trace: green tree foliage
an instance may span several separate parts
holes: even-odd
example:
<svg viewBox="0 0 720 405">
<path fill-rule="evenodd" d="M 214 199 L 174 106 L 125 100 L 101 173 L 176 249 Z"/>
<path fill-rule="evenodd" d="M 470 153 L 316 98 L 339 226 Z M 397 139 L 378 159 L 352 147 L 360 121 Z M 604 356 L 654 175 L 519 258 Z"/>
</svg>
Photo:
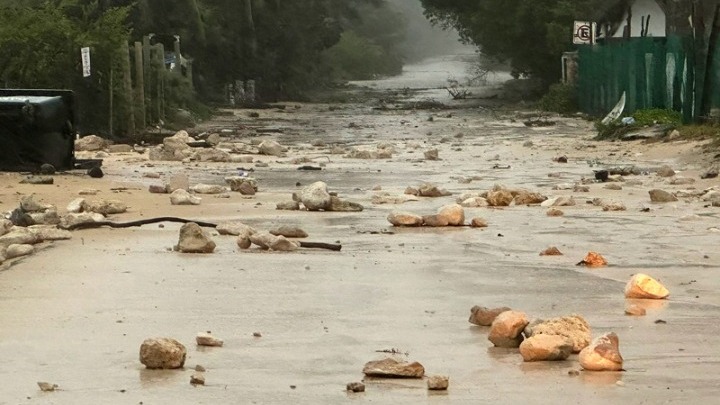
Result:
<svg viewBox="0 0 720 405">
<path fill-rule="evenodd" d="M 572 33 L 573 21 L 577 19 L 586 20 L 592 16 L 596 7 L 602 4 L 604 0 L 421 0 L 425 8 L 426 16 L 433 22 L 446 27 L 456 28 L 465 42 L 476 45 L 488 56 L 510 62 L 514 76 L 529 75 L 542 80 L 546 85 L 558 80 L 560 76 L 559 61 L 563 51 L 572 50 Z"/>
</svg>

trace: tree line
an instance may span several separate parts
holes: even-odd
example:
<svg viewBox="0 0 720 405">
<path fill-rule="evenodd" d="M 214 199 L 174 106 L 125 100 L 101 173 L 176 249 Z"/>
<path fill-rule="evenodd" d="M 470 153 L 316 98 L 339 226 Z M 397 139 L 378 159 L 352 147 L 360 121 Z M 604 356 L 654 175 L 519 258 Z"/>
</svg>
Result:
<svg viewBox="0 0 720 405">
<path fill-rule="evenodd" d="M 402 15 L 384 0 L 32 0 L 0 0 L 0 86 L 14 88 L 66 88 L 74 90 L 83 110 L 83 121 L 88 130 L 106 131 L 109 97 L 113 85 L 122 94 L 120 81 L 112 82 L 112 72 L 121 71 L 124 59 L 123 44 L 141 40 L 146 35 L 179 38 L 183 56 L 192 60 L 194 86 L 190 97 L 180 89 L 168 88 L 166 101 L 170 107 L 190 108 L 187 100 L 222 101 L 224 86 L 237 80 L 255 80 L 260 99 L 272 100 L 282 97 L 300 98 L 308 89 L 331 85 L 336 80 L 359 79 L 398 73 L 402 67 L 402 51 L 396 46 L 401 42 L 404 24 Z M 92 48 L 92 77 L 82 78 L 80 47 Z"/>
</svg>

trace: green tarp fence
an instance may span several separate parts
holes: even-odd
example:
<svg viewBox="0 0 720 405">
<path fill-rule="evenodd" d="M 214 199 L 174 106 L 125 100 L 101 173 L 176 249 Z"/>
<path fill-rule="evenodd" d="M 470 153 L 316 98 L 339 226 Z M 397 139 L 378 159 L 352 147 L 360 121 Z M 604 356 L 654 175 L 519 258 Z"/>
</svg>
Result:
<svg viewBox="0 0 720 405">
<path fill-rule="evenodd" d="M 681 112 L 686 122 L 694 121 L 706 115 L 714 108 L 720 108 L 720 43 L 715 53 L 716 57 L 708 64 L 707 52 L 695 52 L 699 44 L 691 38 L 675 37 L 655 38 L 650 37 L 612 40 L 602 44 L 581 46 L 578 51 L 579 62 L 578 93 L 579 103 L 583 112 L 598 116 L 606 114 L 615 106 L 624 91 L 626 95 L 625 113 L 630 114 L 636 110 L 656 108 L 677 110 Z M 705 87 L 705 77 L 710 78 L 710 83 Z M 706 76 L 706 67 L 710 69 L 710 74 Z"/>
</svg>

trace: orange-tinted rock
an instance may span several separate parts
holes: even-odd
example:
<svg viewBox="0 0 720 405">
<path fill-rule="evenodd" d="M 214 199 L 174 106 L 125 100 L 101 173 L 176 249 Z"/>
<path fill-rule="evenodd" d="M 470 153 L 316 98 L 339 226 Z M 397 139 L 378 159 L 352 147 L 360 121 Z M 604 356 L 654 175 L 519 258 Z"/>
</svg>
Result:
<svg viewBox="0 0 720 405">
<path fill-rule="evenodd" d="M 655 299 L 663 299 L 669 296 L 669 292 L 666 287 L 656 280 L 645 274 L 638 273 L 634 275 L 625 287 L 625 297 L 628 298 Z"/>
</svg>

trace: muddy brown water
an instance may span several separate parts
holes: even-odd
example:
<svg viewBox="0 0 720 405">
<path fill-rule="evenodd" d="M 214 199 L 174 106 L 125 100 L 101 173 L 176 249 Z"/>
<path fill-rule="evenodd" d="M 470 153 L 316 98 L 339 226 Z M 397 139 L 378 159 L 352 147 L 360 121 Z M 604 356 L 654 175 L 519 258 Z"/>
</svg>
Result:
<svg viewBox="0 0 720 405">
<path fill-rule="evenodd" d="M 164 179 L 182 170 L 195 182 L 222 184 L 222 177 L 250 164 L 152 162 L 151 168 L 141 155 L 113 155 L 105 160 L 106 177 L 100 181 L 72 175 L 58 175 L 54 186 L 19 185 L 17 174 L 0 176 L 0 209 L 15 208 L 20 195 L 32 193 L 62 209 L 83 187 L 100 189 L 99 198 L 121 199 L 131 206 L 130 212 L 114 217 L 118 221 L 167 215 L 215 221 L 236 219 L 264 229 L 287 223 L 301 225 L 315 241 L 343 243 L 342 253 L 308 250 L 290 254 L 237 250 L 233 238 L 214 236 L 219 248 L 213 255 L 185 255 L 172 252 L 180 227 L 174 223 L 137 228 L 76 231 L 72 240 L 41 245 L 34 255 L 0 266 L 0 356 L 3 360 L 0 404 L 62 404 L 433 403 L 689 403 L 717 401 L 720 366 L 720 288 L 718 243 L 718 209 L 696 200 L 651 205 L 646 191 L 652 188 L 683 189 L 653 175 L 629 176 L 643 184 L 614 191 L 590 183 L 591 193 L 552 190 L 552 186 L 593 176 L 589 161 L 656 167 L 667 163 L 693 178 L 709 163 L 695 145 L 591 142 L 591 125 L 581 120 L 559 119 L 556 127 L 529 130 L 511 113 L 496 118 L 478 110 L 376 112 L 367 105 L 349 105 L 342 111 L 329 111 L 326 105 L 303 105 L 293 112 L 261 111 L 263 120 L 281 119 L 292 135 L 265 135 L 292 147 L 288 158 L 255 157 L 270 167 L 254 169 L 262 190 L 255 198 L 204 196 L 201 207 L 171 207 L 166 195 L 147 194 L 145 187 L 156 180 L 142 177 L 143 172 L 159 172 Z M 594 335 L 614 330 L 619 336 L 626 371 L 621 373 L 581 373 L 573 378 L 567 371 L 580 368 L 575 355 L 565 362 L 524 363 L 516 350 L 492 348 L 486 330 L 466 323 L 470 308 L 475 305 L 509 306 L 540 318 L 580 313 L 590 322 Z M 466 217 L 482 216 L 491 224 L 487 229 L 392 229 L 384 218 L 394 209 L 430 214 L 465 191 L 486 190 L 496 184 L 529 188 L 551 196 L 572 194 L 578 202 L 559 219 L 545 216 L 546 207 L 467 208 Z M 363 363 L 383 356 L 375 351 L 395 348 L 409 353 L 408 359 L 420 361 L 429 373 L 450 375 L 449 392 L 428 393 L 422 380 L 368 380 L 365 394 L 346 394 L 345 383 L 361 380 Z M 366 205 L 363 213 L 323 213 L 274 211 L 274 204 L 289 199 L 298 182 L 306 184 L 322 179 L 343 197 Z M 380 140 L 394 143 L 398 151 L 392 159 L 356 160 L 333 155 L 322 172 L 299 172 L 289 158 L 328 156 L 327 149 L 310 147 L 308 142 L 326 134 L 330 142 L 348 139 L 370 149 Z M 145 371 L 137 359 L 141 341 L 152 336 L 175 337 L 189 348 L 185 370 Z M 665 282 L 672 295 L 665 301 L 636 301 L 649 312 L 642 318 L 624 316 L 623 284 L 636 272 L 645 272 Z M 453 196 L 391 206 L 370 204 L 375 184 L 397 195 L 427 180 L 453 191 Z M 607 268 L 591 269 L 574 266 L 589 251 L 601 252 L 611 263 Z M 223 348 L 196 348 L 193 336 L 207 330 L 226 340 Z M 617 199 L 629 207 L 625 212 L 605 212 L 587 202 L 597 197 Z M 206 387 L 193 387 L 188 383 L 196 363 L 206 367 Z M 421 161 L 422 151 L 437 146 L 442 161 Z M 57 383 L 61 391 L 44 393 L 36 387 L 37 380 Z M 566 255 L 540 258 L 539 251 L 555 245 Z M 693 188 L 717 186 L 716 180 L 698 180 Z M 237 111 L 238 125 L 253 121 L 242 111 Z M 558 155 L 568 155 L 568 165 L 551 161 Z M 457 180 L 473 176 L 480 178 L 468 184 Z M 493 169 L 494 164 L 510 165 L 511 169 Z M 350 121 L 362 127 L 348 130 Z M 532 139 L 534 147 L 521 146 Z"/>
</svg>

